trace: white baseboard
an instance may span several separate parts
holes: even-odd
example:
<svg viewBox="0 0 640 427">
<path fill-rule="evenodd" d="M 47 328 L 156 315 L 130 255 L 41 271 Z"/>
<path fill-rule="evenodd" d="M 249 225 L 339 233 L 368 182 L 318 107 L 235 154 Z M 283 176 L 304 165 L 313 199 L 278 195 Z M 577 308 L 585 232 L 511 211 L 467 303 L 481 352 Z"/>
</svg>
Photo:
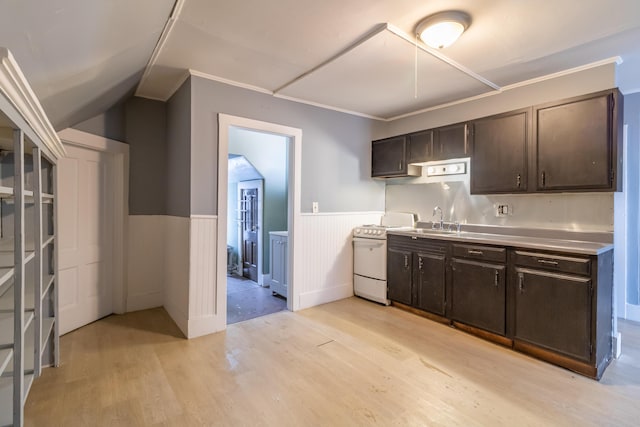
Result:
<svg viewBox="0 0 640 427">
<path fill-rule="evenodd" d="M 637 321 L 635 322 L 640 322 L 640 305 L 628 304 L 627 302 L 626 307 L 626 314 L 625 318 L 628 320 Z"/>
<path fill-rule="evenodd" d="M 622 353 L 622 347 L 621 342 L 622 338 L 621 337 L 621 333 L 618 332 L 616 336 L 615 334 L 612 338 L 613 355 L 616 359 L 620 358 L 620 357 Z"/>
<path fill-rule="evenodd" d="M 129 312 L 143 310 L 157 307 L 161 307 L 163 304 L 163 291 L 156 291 L 158 292 L 143 293 L 132 295 L 127 295 L 127 305 L 126 309 L 128 313 Z"/>
<path fill-rule="evenodd" d="M 353 290 L 353 283 L 349 283 L 343 285 L 322 289 L 301 294 L 300 297 L 300 310 L 318 305 L 327 303 L 338 300 L 348 298 L 354 295 Z"/>
<path fill-rule="evenodd" d="M 224 329 L 219 329 L 217 322 L 218 318 L 214 315 L 210 315 L 212 316 L 208 316 L 190 319 L 188 321 L 189 333 L 187 337 L 190 339 L 217 332 Z"/>
</svg>

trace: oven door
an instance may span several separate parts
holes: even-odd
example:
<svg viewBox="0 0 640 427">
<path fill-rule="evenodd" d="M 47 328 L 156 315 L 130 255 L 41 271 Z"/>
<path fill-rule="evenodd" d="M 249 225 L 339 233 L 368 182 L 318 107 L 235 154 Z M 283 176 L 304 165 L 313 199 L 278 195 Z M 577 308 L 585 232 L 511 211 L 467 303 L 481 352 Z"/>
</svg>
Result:
<svg viewBox="0 0 640 427">
<path fill-rule="evenodd" d="M 387 248 L 386 239 L 372 239 L 353 237 L 354 259 L 354 274 L 380 280 L 387 280 L 386 272 L 387 264 L 386 266 Z"/>
</svg>

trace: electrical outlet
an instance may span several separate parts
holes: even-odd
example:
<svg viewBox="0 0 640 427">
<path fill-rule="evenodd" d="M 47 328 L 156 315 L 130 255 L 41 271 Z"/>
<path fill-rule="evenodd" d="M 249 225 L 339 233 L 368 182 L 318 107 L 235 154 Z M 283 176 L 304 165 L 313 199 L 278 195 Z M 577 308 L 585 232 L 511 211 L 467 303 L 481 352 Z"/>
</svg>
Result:
<svg viewBox="0 0 640 427">
<path fill-rule="evenodd" d="M 312 202 L 312 212 L 314 213 L 318 213 L 319 207 L 318 202 Z"/>
<path fill-rule="evenodd" d="M 496 217 L 504 217 L 511 214 L 511 209 L 509 205 L 507 204 L 496 204 L 494 205 L 495 213 Z"/>
</svg>

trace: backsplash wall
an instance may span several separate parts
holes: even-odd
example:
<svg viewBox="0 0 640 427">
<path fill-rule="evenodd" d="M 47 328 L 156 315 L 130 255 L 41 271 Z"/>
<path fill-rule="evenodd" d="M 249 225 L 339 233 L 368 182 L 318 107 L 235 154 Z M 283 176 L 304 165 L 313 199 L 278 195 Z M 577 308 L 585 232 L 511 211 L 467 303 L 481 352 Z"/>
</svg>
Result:
<svg viewBox="0 0 640 427">
<path fill-rule="evenodd" d="M 431 221 L 434 206 L 442 207 L 444 221 L 458 221 L 464 224 L 475 224 L 570 230 L 577 231 L 613 231 L 614 205 L 613 193 L 569 193 L 547 194 L 491 195 L 470 195 L 469 172 L 467 174 L 438 179 L 423 177 L 387 180 L 385 189 L 386 203 L 385 211 L 401 211 L 418 213 L 420 221 Z M 510 212 L 508 216 L 496 217 L 496 204 L 508 204 Z M 470 162 L 466 159 L 467 171 Z"/>
</svg>

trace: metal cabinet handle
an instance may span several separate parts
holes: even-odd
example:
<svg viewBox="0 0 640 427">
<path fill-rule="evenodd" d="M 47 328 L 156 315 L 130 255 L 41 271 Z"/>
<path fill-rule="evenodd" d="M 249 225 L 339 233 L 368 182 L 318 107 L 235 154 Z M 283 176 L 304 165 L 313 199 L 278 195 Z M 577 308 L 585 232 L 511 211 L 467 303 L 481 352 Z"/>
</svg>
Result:
<svg viewBox="0 0 640 427">
<path fill-rule="evenodd" d="M 419 257 L 419 263 L 418 267 L 420 271 L 421 270 L 423 269 L 423 261 L 422 257 Z"/>
<path fill-rule="evenodd" d="M 558 266 L 558 262 L 556 261 L 542 259 L 538 259 L 537 262 L 541 264 L 554 266 Z"/>
<path fill-rule="evenodd" d="M 517 184 L 517 188 L 520 188 L 521 186 L 521 174 L 517 174 L 517 181 L 516 179 Z"/>
<path fill-rule="evenodd" d="M 404 255 L 404 268 L 408 268 L 408 256 L 406 255 Z"/>
<path fill-rule="evenodd" d="M 524 275 L 523 273 L 519 273 L 518 275 L 519 281 L 519 289 L 520 293 L 523 293 L 524 291 Z"/>
<path fill-rule="evenodd" d="M 494 285 L 497 289 L 499 285 L 499 272 L 497 269 L 495 272 Z"/>
<path fill-rule="evenodd" d="M 399 162 L 398 165 L 398 171 L 401 171 L 402 169 L 402 162 Z"/>
<path fill-rule="evenodd" d="M 546 185 L 546 173 L 543 171 L 541 175 L 542 187 L 545 187 Z"/>
<path fill-rule="evenodd" d="M 483 252 L 478 250 L 468 250 L 468 254 L 475 255 L 483 255 Z"/>
</svg>

